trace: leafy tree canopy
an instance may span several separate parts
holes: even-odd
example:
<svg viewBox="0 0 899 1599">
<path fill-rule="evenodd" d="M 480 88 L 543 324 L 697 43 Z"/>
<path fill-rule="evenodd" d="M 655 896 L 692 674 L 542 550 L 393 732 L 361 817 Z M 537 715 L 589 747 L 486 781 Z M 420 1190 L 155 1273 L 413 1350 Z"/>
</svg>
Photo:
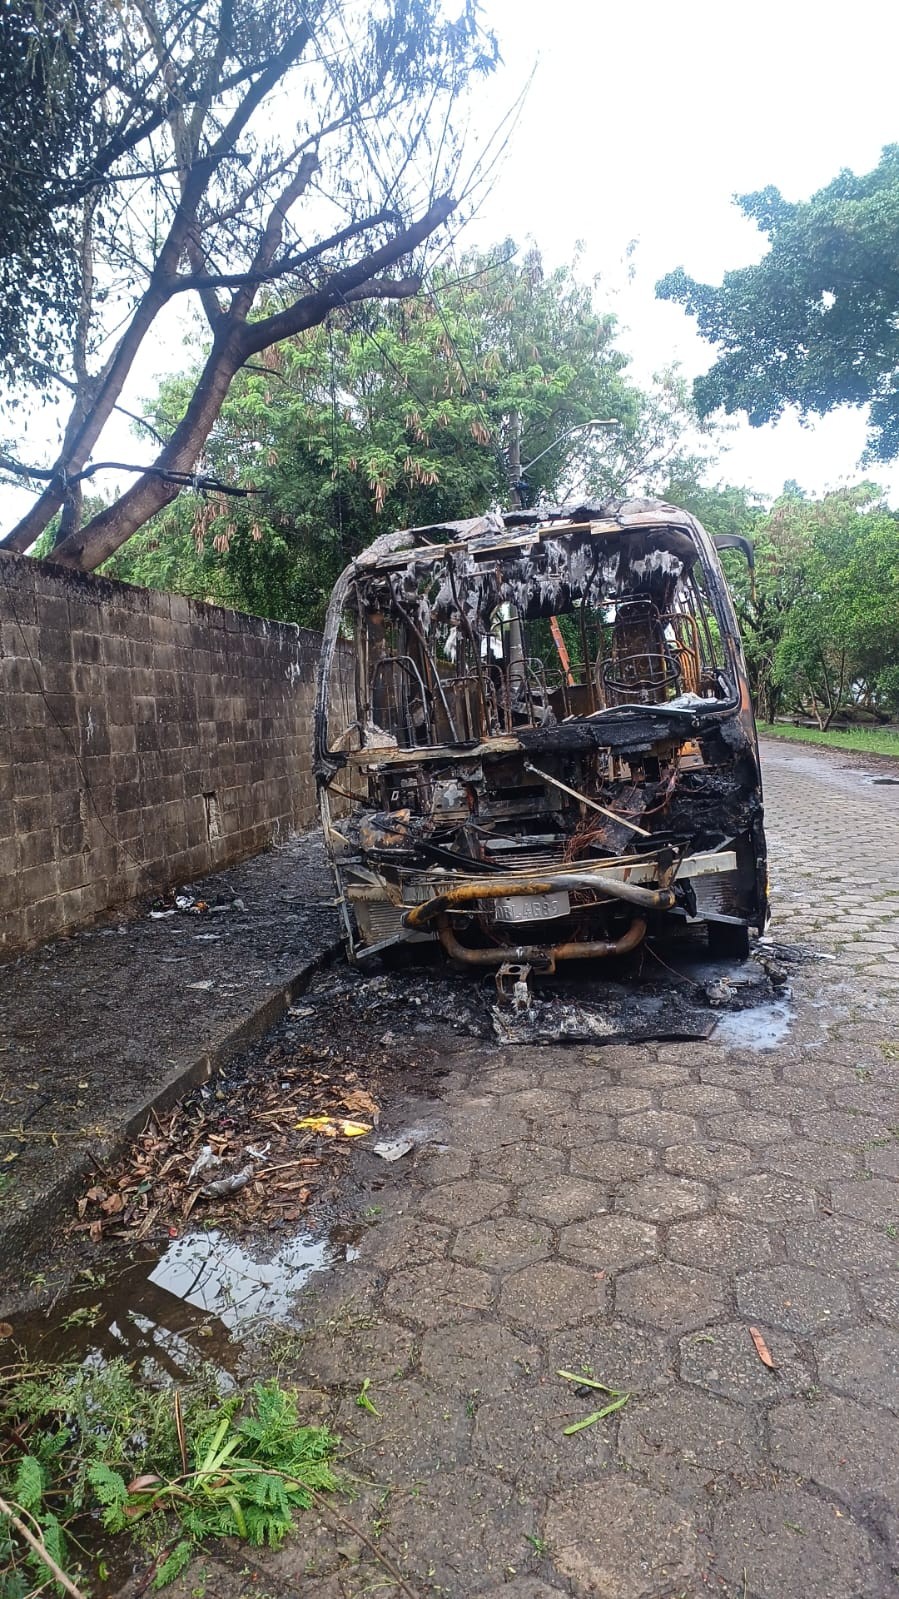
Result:
<svg viewBox="0 0 899 1599">
<path fill-rule="evenodd" d="M 699 413 L 707 416 L 721 406 L 729 413 L 745 410 L 752 425 L 759 426 L 779 417 L 788 405 L 821 416 L 840 404 L 870 405 L 869 449 L 872 459 L 891 460 L 899 451 L 899 145 L 890 145 L 873 171 L 860 176 L 844 171 L 807 201 L 787 202 L 775 187 L 739 197 L 740 208 L 766 233 L 771 247 L 758 264 L 726 273 L 721 287 L 697 282 L 678 268 L 656 286 L 660 297 L 681 303 L 697 320 L 698 330 L 721 351 L 710 371 L 696 381 L 694 391 Z"/>
<path fill-rule="evenodd" d="M 196 463 L 235 373 L 271 346 L 320 324 L 334 307 L 417 293 L 426 243 L 475 192 L 488 167 L 466 158 L 460 118 L 467 81 L 491 72 L 497 58 L 496 40 L 481 24 L 477 0 L 460 0 L 450 11 L 443 0 L 96 0 L 86 29 L 68 0 L 11 0 L 0 62 L 0 101 L 17 108 L 0 140 L 4 205 L 10 220 L 0 239 L 0 281 L 22 305 L 0 332 L 0 377 L 6 372 L 8 408 L 27 406 L 50 380 L 69 397 L 57 458 L 23 459 L 19 421 L 0 455 L 0 479 L 27 485 L 37 498 L 1 544 L 24 553 L 59 514 L 56 560 L 90 570 L 100 564 L 194 477 Z M 135 480 L 113 503 L 85 523 L 84 493 L 101 466 L 95 453 L 140 351 L 167 307 L 181 303 L 203 312 L 212 340 L 182 418 L 151 465 L 124 464 Z"/>
<path fill-rule="evenodd" d="M 614 319 L 594 309 L 591 291 L 568 268 L 546 273 L 537 250 L 518 257 L 509 242 L 485 255 L 472 255 L 432 273 L 420 298 L 335 311 L 326 325 L 281 344 L 239 375 L 207 444 L 206 465 L 216 476 L 254 491 L 241 501 L 183 496 L 135 538 L 106 568 L 111 574 L 314 625 L 320 620 L 334 579 L 349 558 L 389 527 L 471 515 L 508 500 L 510 459 L 514 442 L 533 497 L 562 497 L 568 490 L 601 494 L 659 476 L 679 447 L 693 414 L 682 384 L 671 374 L 646 395 L 626 377 L 626 357 L 614 347 Z M 162 434 L 175 427 L 194 383 L 191 374 L 165 385 L 152 414 Z M 582 426 L 598 418 L 618 421 L 611 432 Z"/>
</svg>

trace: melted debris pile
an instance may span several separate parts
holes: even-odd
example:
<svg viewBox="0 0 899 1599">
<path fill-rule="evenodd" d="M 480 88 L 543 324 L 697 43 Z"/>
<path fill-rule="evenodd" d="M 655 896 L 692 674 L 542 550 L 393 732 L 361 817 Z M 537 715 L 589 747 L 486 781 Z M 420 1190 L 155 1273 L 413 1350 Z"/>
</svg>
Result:
<svg viewBox="0 0 899 1599">
<path fill-rule="evenodd" d="M 552 998 L 532 993 L 527 1001 L 520 994 L 511 1004 L 501 1001 L 491 1007 L 492 1030 L 500 1044 L 638 1042 L 652 1040 L 700 1040 L 710 1037 L 722 1012 L 746 1010 L 790 997 L 787 975 L 769 951 L 760 949 L 745 963 L 700 959 L 688 949 L 687 955 L 670 953 L 671 965 L 647 945 L 631 974 L 620 980 L 595 980 L 589 984 L 567 979 Z"/>
</svg>

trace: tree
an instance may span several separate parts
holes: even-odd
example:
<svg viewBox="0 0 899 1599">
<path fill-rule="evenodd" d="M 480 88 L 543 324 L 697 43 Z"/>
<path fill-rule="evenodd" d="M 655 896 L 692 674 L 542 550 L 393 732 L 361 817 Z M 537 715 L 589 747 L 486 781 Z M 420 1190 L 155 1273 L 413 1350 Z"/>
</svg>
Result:
<svg viewBox="0 0 899 1599">
<path fill-rule="evenodd" d="M 451 109 L 472 73 L 489 71 L 496 60 L 495 41 L 480 28 L 474 0 L 465 0 L 460 18 L 448 21 L 440 0 L 383 0 L 371 7 L 338 0 L 137 0 L 105 14 L 105 58 L 114 65 L 105 84 L 102 145 L 90 153 L 79 184 L 65 183 L 46 211 L 78 209 L 78 306 L 66 364 L 54 374 L 73 398 L 62 448 L 51 466 L 28 466 L 7 451 L 0 461 L 9 478 L 46 484 L 34 505 L 2 543 L 26 551 L 58 512 L 62 515 L 53 559 L 90 570 L 101 563 L 195 476 L 195 465 L 237 372 L 276 343 L 320 325 L 337 306 L 413 295 L 420 285 L 419 249 L 458 207 L 448 185 L 458 175 L 460 148 L 451 133 Z M 111 505 L 82 525 L 82 487 L 98 468 L 91 458 L 139 351 L 164 308 L 188 293 L 196 298 L 210 327 L 211 346 L 181 415 L 150 467 Z M 260 293 L 271 292 L 266 314 L 255 314 Z"/>
<path fill-rule="evenodd" d="M 843 708 L 862 705 L 871 712 L 892 704 L 892 669 L 899 658 L 899 532 L 895 516 L 884 506 L 878 485 L 862 483 L 814 502 L 795 494 L 778 501 L 768 519 L 767 535 L 777 547 L 792 549 L 794 572 L 792 602 L 785 608 L 781 635 L 774 652 L 773 675 L 789 704 L 809 711 L 823 730 Z"/>
<path fill-rule="evenodd" d="M 70 214 L 61 214 L 60 188 L 66 184 L 71 206 L 75 192 L 70 176 L 88 167 L 99 121 L 92 113 L 99 81 L 104 77 L 96 20 L 98 8 L 84 13 L 74 0 L 8 0 L 0 10 L 0 303 L 5 307 L 0 327 L 0 373 L 13 380 L 22 362 L 28 363 L 38 384 L 46 381 L 43 364 L 57 353 L 65 318 L 77 313 L 79 272 L 76 231 Z"/>
<path fill-rule="evenodd" d="M 615 320 L 594 307 L 592 291 L 567 267 L 548 273 L 534 248 L 519 255 L 508 241 L 486 254 L 472 254 L 434 270 L 415 300 L 338 309 L 323 327 L 269 350 L 259 365 L 238 375 L 207 445 L 206 468 L 217 477 L 254 491 L 241 501 L 182 496 L 120 552 L 106 570 L 119 577 L 203 596 L 265 614 L 319 623 L 335 578 L 350 557 L 387 528 L 468 516 L 508 501 L 512 426 L 532 499 L 563 497 L 567 491 L 602 495 L 659 473 L 693 418 L 677 381 L 645 395 L 626 376 L 626 357 L 614 346 Z M 163 436 L 175 425 L 195 378 L 191 374 L 165 385 L 152 414 Z M 596 431 L 582 425 L 597 418 L 617 418 L 617 429 Z"/>
<path fill-rule="evenodd" d="M 779 417 L 788 405 L 821 416 L 840 404 L 869 405 L 869 447 L 872 458 L 888 461 L 899 452 L 899 144 L 884 148 L 878 167 L 860 177 L 846 170 L 807 201 L 790 203 L 773 186 L 738 198 L 740 209 L 766 233 L 771 247 L 758 264 L 726 273 L 721 287 L 699 283 L 679 268 L 656 285 L 660 297 L 679 302 L 697 319 L 698 330 L 722 352 L 710 371 L 695 381 L 694 393 L 699 412 L 706 417 L 722 405 L 728 413 L 745 410 L 752 425 L 759 426 Z"/>
</svg>

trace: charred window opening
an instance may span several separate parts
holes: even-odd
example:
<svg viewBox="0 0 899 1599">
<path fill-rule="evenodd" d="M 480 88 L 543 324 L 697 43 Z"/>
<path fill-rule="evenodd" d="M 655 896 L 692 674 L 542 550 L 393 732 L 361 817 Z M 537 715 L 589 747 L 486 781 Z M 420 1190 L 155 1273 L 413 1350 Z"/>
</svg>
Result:
<svg viewBox="0 0 899 1599">
<path fill-rule="evenodd" d="M 740 646 L 726 585 L 711 541 L 692 517 L 653 501 L 586 508 L 569 518 L 513 515 L 389 537 L 347 569 L 331 601 L 320 682 L 316 734 L 325 821 L 354 949 L 408 937 L 438 937 L 452 956 L 488 964 L 511 944 L 540 951 L 532 935 L 552 921 L 552 960 L 606 952 L 644 936 L 647 916 L 677 916 L 745 927 L 765 922 L 764 846 L 755 740 Z M 331 829 L 326 794 L 338 776 L 363 798 L 356 817 Z M 337 642 L 353 652 L 354 670 L 333 687 Z M 522 883 L 543 874 L 532 894 Z"/>
</svg>

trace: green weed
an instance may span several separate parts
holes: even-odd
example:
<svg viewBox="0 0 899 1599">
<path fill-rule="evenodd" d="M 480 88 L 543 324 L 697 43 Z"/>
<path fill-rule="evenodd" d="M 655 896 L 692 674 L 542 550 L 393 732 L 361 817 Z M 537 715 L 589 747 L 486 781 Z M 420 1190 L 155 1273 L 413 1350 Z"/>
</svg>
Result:
<svg viewBox="0 0 899 1599">
<path fill-rule="evenodd" d="M 294 1396 L 274 1382 L 257 1383 L 248 1396 L 219 1397 L 211 1377 L 180 1396 L 138 1384 L 128 1364 L 120 1360 L 95 1369 L 74 1365 L 8 1368 L 0 1374 L 0 1494 L 60 1568 L 83 1589 L 104 1572 L 104 1550 L 91 1555 L 80 1540 L 99 1522 L 108 1535 L 133 1539 L 154 1559 L 152 1583 L 158 1590 L 174 1579 L 208 1538 L 235 1536 L 252 1545 L 279 1546 L 290 1529 L 295 1510 L 309 1507 L 316 1493 L 333 1491 L 337 1485 L 331 1463 L 337 1440 L 324 1428 L 303 1426 Z M 0 1516 L 0 1599 L 20 1599 L 49 1580 L 42 1554 L 29 1545 L 9 1517 Z"/>
</svg>

